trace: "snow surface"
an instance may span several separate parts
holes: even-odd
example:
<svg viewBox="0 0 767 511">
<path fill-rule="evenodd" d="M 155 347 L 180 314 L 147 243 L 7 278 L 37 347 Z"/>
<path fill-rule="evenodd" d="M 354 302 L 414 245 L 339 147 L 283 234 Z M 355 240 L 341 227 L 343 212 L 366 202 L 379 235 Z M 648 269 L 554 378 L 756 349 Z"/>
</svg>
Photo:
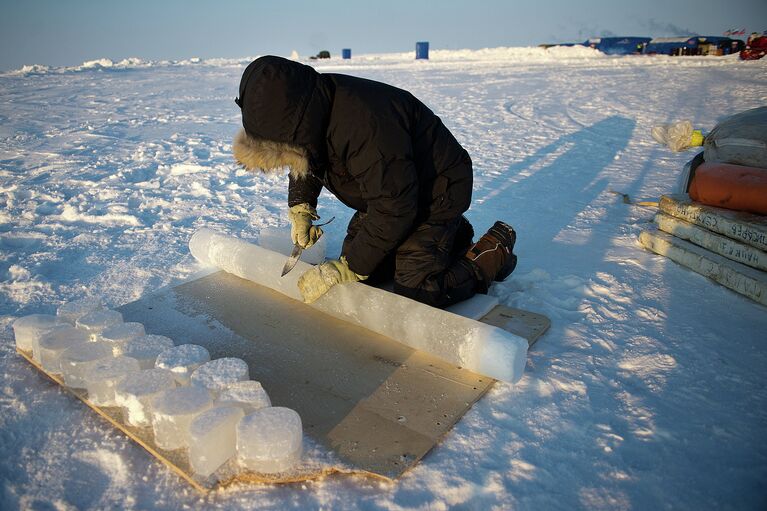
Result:
<svg viewBox="0 0 767 511">
<path fill-rule="evenodd" d="M 548 314 L 553 327 L 529 352 L 525 375 L 517 385 L 496 384 L 421 463 L 394 484 L 342 476 L 301 484 L 230 489 L 203 496 L 15 355 L 11 322 L 32 313 L 54 314 L 59 304 L 94 295 L 112 309 L 200 270 L 186 249 L 190 235 L 205 226 L 253 240 L 261 229 L 286 226 L 286 178 L 256 176 L 237 169 L 230 156 L 232 138 L 241 121 L 233 100 L 247 59 L 93 62 L 72 69 L 32 67 L 0 76 L 0 509 L 63 509 L 255 509 L 573 509 L 762 509 L 766 507 L 767 454 L 766 309 L 638 246 L 637 235 L 652 219 L 654 210 L 626 205 L 610 189 L 649 199 L 671 190 L 678 172 L 694 152 L 672 153 L 650 139 L 651 126 L 687 118 L 706 131 L 724 116 L 767 103 L 767 61 L 742 62 L 734 58 L 607 57 L 586 49 L 499 48 L 473 52 L 431 52 L 431 61 L 414 61 L 411 54 L 374 55 L 314 63 L 322 71 L 345 72 L 407 88 L 434 109 L 473 157 L 475 169 L 474 199 L 468 216 L 480 234 L 499 218 L 516 226 L 519 265 L 512 277 L 492 290 L 502 303 Z M 338 219 L 325 228 L 329 256 L 338 253 L 350 212 L 327 194 L 320 199 L 319 214 Z"/>
</svg>

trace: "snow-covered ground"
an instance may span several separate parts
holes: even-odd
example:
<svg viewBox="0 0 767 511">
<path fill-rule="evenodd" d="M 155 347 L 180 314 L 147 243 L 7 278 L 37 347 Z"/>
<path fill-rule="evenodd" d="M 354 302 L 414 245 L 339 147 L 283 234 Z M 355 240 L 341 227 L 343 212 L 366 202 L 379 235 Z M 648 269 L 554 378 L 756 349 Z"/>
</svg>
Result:
<svg viewBox="0 0 767 511">
<path fill-rule="evenodd" d="M 503 48 L 470 52 L 433 51 L 431 62 L 412 61 L 412 54 L 373 55 L 314 63 L 320 71 L 351 73 L 409 89 L 437 112 L 473 157 L 476 175 L 470 219 L 481 233 L 497 218 L 511 222 L 518 230 L 519 265 L 512 278 L 491 290 L 506 304 L 546 313 L 553 327 L 530 352 L 525 377 L 516 385 L 497 384 L 414 470 L 392 485 L 341 476 L 303 484 L 232 489 L 203 496 L 16 356 L 10 322 L 22 315 L 53 312 L 59 303 L 92 294 L 117 307 L 199 270 L 186 245 L 192 233 L 203 225 L 253 240 L 261 228 L 286 224 L 286 179 L 252 175 L 235 167 L 229 142 L 241 122 L 234 98 L 247 59 L 160 62 L 99 60 L 64 70 L 35 66 L 0 75 L 0 509 L 184 509 L 200 507 L 230 509 L 660 509 L 764 509 L 767 505 L 767 309 L 639 247 L 636 236 L 652 218 L 654 210 L 626 205 L 611 190 L 651 199 L 671 190 L 682 164 L 695 153 L 674 154 L 650 140 L 652 125 L 686 118 L 705 131 L 726 115 L 767 103 L 767 62 L 742 62 L 734 58 L 606 57 L 585 48 L 557 49 Z M 319 214 L 340 217 L 327 228 L 330 255 L 338 253 L 349 212 L 329 195 L 322 196 Z"/>
</svg>

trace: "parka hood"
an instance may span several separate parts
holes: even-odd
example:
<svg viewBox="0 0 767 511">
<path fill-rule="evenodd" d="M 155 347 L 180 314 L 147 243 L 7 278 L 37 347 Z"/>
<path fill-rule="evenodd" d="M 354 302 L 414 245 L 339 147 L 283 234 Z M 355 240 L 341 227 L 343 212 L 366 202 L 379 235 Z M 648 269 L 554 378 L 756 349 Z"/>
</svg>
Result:
<svg viewBox="0 0 767 511">
<path fill-rule="evenodd" d="M 275 171 L 289 165 L 294 177 L 305 175 L 311 167 L 318 167 L 325 157 L 324 142 L 332 96 L 329 86 L 312 67 L 275 56 L 264 56 L 252 62 L 244 71 L 240 85 L 237 102 L 242 112 L 243 130 L 235 136 L 234 147 L 235 159 L 250 169 L 257 168 L 266 171 Z"/>
<path fill-rule="evenodd" d="M 277 173 L 287 166 L 293 178 L 304 178 L 309 172 L 309 161 L 307 152 L 302 148 L 292 144 L 276 142 L 252 137 L 244 129 L 240 129 L 234 138 L 233 147 L 234 159 L 248 170 L 260 170 L 266 173 Z"/>
</svg>

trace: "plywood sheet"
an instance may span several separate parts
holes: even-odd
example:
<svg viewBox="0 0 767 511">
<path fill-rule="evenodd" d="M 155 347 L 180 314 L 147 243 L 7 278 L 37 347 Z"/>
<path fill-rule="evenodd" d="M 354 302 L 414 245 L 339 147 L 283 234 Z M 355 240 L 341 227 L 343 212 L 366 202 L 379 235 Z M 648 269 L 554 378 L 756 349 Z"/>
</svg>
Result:
<svg viewBox="0 0 767 511">
<path fill-rule="evenodd" d="M 119 408 L 91 407 L 199 489 L 206 490 L 233 483 L 301 481 L 336 473 L 395 479 L 417 463 L 437 443 L 484 393 L 494 384 L 494 380 L 451 365 L 424 352 L 418 351 L 367 330 L 331 317 L 279 293 L 224 272 L 215 272 L 172 288 L 168 288 L 119 308 L 126 321 L 141 321 L 149 333 L 167 335 L 177 344 L 193 343 L 205 346 L 214 358 L 229 356 L 240 357 L 248 363 L 252 378 L 262 382 L 274 405 L 294 408 L 302 418 L 308 448 L 301 467 L 292 473 L 273 476 L 235 472 L 236 467 L 225 467 L 206 480 L 193 476 L 183 451 L 164 451 L 155 447 L 151 429 L 133 428 L 125 423 Z M 548 327 L 547 318 L 499 305 L 482 319 L 535 341 Z M 87 403 L 85 392 L 69 391 Z M 61 384 L 55 375 L 48 375 Z"/>
</svg>

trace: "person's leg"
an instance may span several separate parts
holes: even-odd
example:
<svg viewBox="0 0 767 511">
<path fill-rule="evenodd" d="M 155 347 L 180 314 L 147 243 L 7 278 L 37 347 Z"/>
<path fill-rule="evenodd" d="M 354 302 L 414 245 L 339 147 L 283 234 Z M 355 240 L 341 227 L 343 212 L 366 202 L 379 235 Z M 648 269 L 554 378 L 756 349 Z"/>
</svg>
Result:
<svg viewBox="0 0 767 511">
<path fill-rule="evenodd" d="M 480 286 L 476 271 L 471 262 L 464 256 L 471 243 L 473 231 L 465 218 L 461 217 L 451 221 L 433 224 L 426 223 L 419 226 L 400 246 L 396 252 L 396 267 L 394 275 L 394 292 L 433 306 L 443 308 L 472 297 Z"/>
<path fill-rule="evenodd" d="M 473 245 L 469 249 L 465 256 L 471 263 L 475 269 L 478 277 L 483 286 L 480 287 L 479 292 L 485 293 L 493 281 L 503 281 L 513 272 L 517 263 L 517 256 L 512 252 L 516 241 L 516 233 L 511 226 L 501 221 L 496 221 L 494 225 Z"/>
<path fill-rule="evenodd" d="M 395 261 L 395 253 L 388 254 L 369 277 L 365 280 L 361 282 L 365 284 L 376 286 L 389 282 L 393 279 L 394 275 Z M 359 230 L 366 213 L 356 212 L 351 219 L 347 228 L 347 234 L 344 240 L 342 253 L 346 253 L 346 250 L 353 240 Z"/>
<path fill-rule="evenodd" d="M 512 227 L 498 220 L 476 243 L 471 244 L 473 230 L 467 220 L 462 217 L 452 221 L 436 224 L 421 224 L 397 250 L 394 289 L 397 293 L 436 307 L 443 308 L 472 297 L 477 293 L 486 293 L 492 281 L 504 281 L 515 269 L 517 258 L 513 251 L 516 235 Z"/>
</svg>

